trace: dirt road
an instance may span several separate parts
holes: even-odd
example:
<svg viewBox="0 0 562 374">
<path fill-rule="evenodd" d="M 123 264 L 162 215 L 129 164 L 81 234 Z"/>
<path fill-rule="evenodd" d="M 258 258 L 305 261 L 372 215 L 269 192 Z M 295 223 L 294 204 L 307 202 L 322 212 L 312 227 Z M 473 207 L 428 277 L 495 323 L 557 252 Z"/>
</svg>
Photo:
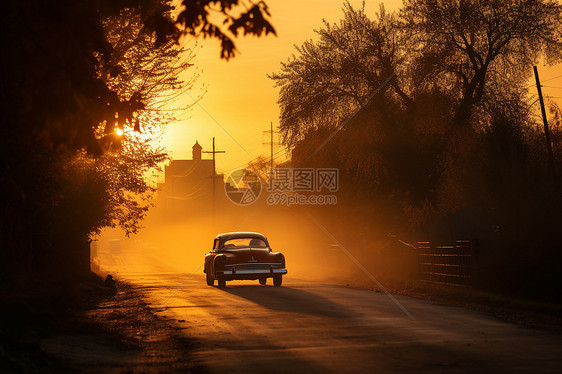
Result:
<svg viewBox="0 0 562 374">
<path fill-rule="evenodd" d="M 282 288 L 273 287 L 270 279 L 266 286 L 260 286 L 257 281 L 231 281 L 224 290 L 206 285 L 201 266 L 196 261 L 189 267 L 164 258 L 165 252 L 160 250 L 151 251 L 134 246 L 117 252 L 99 253 L 105 270 L 132 284 L 134 289 L 145 295 L 147 303 L 157 310 L 157 314 L 177 321 L 186 337 L 198 342 L 198 348 L 190 355 L 195 359 L 194 365 L 206 367 L 212 373 L 394 373 L 430 372 L 457 373 L 479 372 L 496 373 L 562 373 L 562 335 L 503 322 L 486 314 L 405 296 L 394 295 L 395 301 L 385 293 L 347 287 L 309 279 L 294 278 L 290 267 Z"/>
<path fill-rule="evenodd" d="M 280 373 L 295 372 L 318 373 L 442 372 L 453 373 L 476 372 L 553 372 L 562 370 L 562 337 L 545 331 L 535 330 L 499 321 L 486 315 L 403 296 L 395 296 L 397 301 L 413 316 L 412 320 L 384 293 L 287 278 L 284 287 L 260 286 L 255 282 L 232 282 L 223 290 L 205 285 L 202 274 L 167 272 L 132 272 L 119 275 L 147 295 L 150 305 L 159 309 L 158 314 L 177 320 L 186 335 L 199 341 L 202 346 L 193 354 L 197 365 L 207 366 L 210 372 L 223 373 Z"/>
</svg>

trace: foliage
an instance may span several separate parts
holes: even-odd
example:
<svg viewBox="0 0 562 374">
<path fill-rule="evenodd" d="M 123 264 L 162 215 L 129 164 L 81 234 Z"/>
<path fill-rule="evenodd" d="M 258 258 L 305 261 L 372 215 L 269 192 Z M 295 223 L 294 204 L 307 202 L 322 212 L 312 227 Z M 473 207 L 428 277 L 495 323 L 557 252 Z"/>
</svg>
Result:
<svg viewBox="0 0 562 374">
<path fill-rule="evenodd" d="M 338 24 L 325 23 L 323 28 L 317 30 L 318 40 L 305 42 L 286 63 L 282 63 L 281 71 L 270 76 L 280 88 L 279 103 L 281 108 L 280 127 L 285 144 L 290 149 L 309 148 L 308 156 L 298 152 L 301 158 L 296 162 L 309 162 L 316 149 L 307 135 L 317 133 L 320 128 L 327 128 L 337 145 L 334 162 L 343 164 L 360 178 L 369 180 L 373 188 L 400 201 L 406 206 L 432 204 L 450 213 L 475 202 L 471 195 L 479 194 L 471 185 L 467 165 L 479 147 L 479 137 L 492 123 L 499 110 L 510 119 L 515 119 L 516 133 L 520 136 L 530 120 L 525 85 L 532 64 L 543 55 L 552 62 L 561 60 L 562 46 L 559 24 L 562 13 L 562 6 L 550 1 L 510 2 L 488 1 L 407 1 L 399 14 L 389 14 L 382 8 L 371 20 L 362 9 L 354 9 L 348 2 L 344 3 L 343 18 Z M 458 189 L 466 186 L 465 193 Z"/>
<path fill-rule="evenodd" d="M 98 73 L 107 83 L 108 87 L 120 97 L 128 99 L 135 97 L 141 99 L 143 103 L 143 108 L 134 113 L 118 113 L 117 124 L 123 130 L 129 129 L 155 137 L 162 132 L 166 124 L 174 120 L 173 114 L 176 110 L 174 101 L 187 90 L 192 90 L 199 75 L 194 72 L 187 82 L 182 79 L 188 69 L 193 68 L 194 49 L 181 48 L 172 37 L 156 45 L 156 36 L 143 32 L 144 27 L 140 12 L 135 9 L 123 9 L 119 15 L 107 18 L 103 23 L 104 29 L 113 50 L 110 60 L 106 63 L 99 61 Z M 107 129 L 113 130 L 112 123 Z M 189 107 L 181 108 L 186 111 Z"/>
<path fill-rule="evenodd" d="M 270 76 L 281 87 L 279 99 L 281 110 L 280 128 L 287 146 L 295 149 L 296 162 L 312 162 L 311 155 L 323 142 L 316 143 L 312 134 L 334 133 L 340 125 L 345 124 L 334 138 L 335 148 L 330 146 L 332 162 L 340 165 L 360 179 L 362 185 L 375 189 L 384 189 L 395 198 L 408 204 L 424 204 L 432 193 L 436 178 L 440 172 L 435 166 L 442 145 L 443 121 L 449 121 L 450 100 L 438 87 L 422 89 L 411 80 L 404 65 L 408 63 L 407 36 L 397 16 L 387 13 L 382 6 L 374 20 L 369 19 L 363 9 L 356 10 L 348 3 L 344 3 L 344 18 L 337 24 L 331 25 L 326 22 L 323 29 L 317 31 L 319 38 L 318 42 L 307 41 L 287 63 L 282 64 L 281 72 Z M 301 149 L 308 149 L 307 155 Z"/>
<path fill-rule="evenodd" d="M 348 3 L 344 3 L 344 17 L 339 24 L 330 25 L 326 20 L 322 29 L 316 31 L 319 37 L 318 41 L 309 40 L 296 47 L 296 53 L 286 62 L 281 62 L 281 72 L 269 75 L 280 89 L 279 102 L 281 110 L 280 127 L 285 143 L 289 146 L 293 146 L 309 128 L 327 127 L 335 128 L 355 110 L 367 100 L 373 91 L 377 90 L 385 80 L 393 74 L 404 59 L 403 51 L 400 47 L 402 37 L 396 26 L 396 17 L 381 8 L 374 21 L 369 19 L 363 9 L 356 10 Z M 392 86 L 397 93 L 403 94 L 396 80 L 392 80 Z"/>
<path fill-rule="evenodd" d="M 84 255 L 82 243 L 102 226 L 120 224 L 129 232 L 134 232 L 148 207 L 147 197 L 151 190 L 144 178 L 147 170 L 155 167 L 166 156 L 150 138 L 157 138 L 166 122 L 173 118 L 173 112 L 162 106 L 171 104 L 181 89 L 191 88 L 194 81 L 182 82 L 177 76 L 191 65 L 189 56 L 177 43 L 182 34 L 219 38 L 222 34 L 198 26 L 208 25 L 206 9 L 190 19 L 188 14 L 198 0 L 183 0 L 185 8 L 179 19 L 173 19 L 171 3 L 165 0 L 111 0 L 46 2 L 41 0 L 21 1 L 7 0 L 0 16 L 0 47 L 4 52 L 0 68 L 0 108 L 4 116 L 0 146 L 1 158 L 0 243 L 3 253 L 2 267 L 7 269 L 15 262 L 42 268 L 57 266 L 57 259 L 67 258 L 66 265 L 73 269 L 79 261 L 74 254 L 79 252 Z M 243 4 L 233 0 L 227 7 L 224 1 L 219 12 L 232 21 L 230 41 L 242 31 L 256 35 L 274 32 L 265 18 L 255 18 L 268 12 L 264 2 L 241 18 L 232 15 Z M 223 44 L 225 58 L 234 56 L 234 45 Z M 125 136 L 118 136 L 117 129 L 125 131 Z"/>
<path fill-rule="evenodd" d="M 411 48 L 417 52 L 415 68 L 418 72 L 419 83 L 438 84 L 458 101 L 453 123 L 457 125 L 467 125 L 474 106 L 479 103 L 486 94 L 494 96 L 498 92 L 487 90 L 490 81 L 502 81 L 511 86 L 524 87 L 530 75 L 530 66 L 537 63 L 543 56 L 550 64 L 559 61 L 562 56 L 562 7 L 558 2 L 550 0 L 521 1 L 517 0 L 489 0 L 485 1 L 467 0 L 448 1 L 406 0 L 401 13 L 405 28 L 411 35 Z"/>
<path fill-rule="evenodd" d="M 155 149 L 149 144 L 149 140 L 143 141 L 127 141 L 116 152 L 107 152 L 103 156 L 96 158 L 83 152 L 73 157 L 64 164 L 62 186 L 71 190 L 62 194 L 63 198 L 61 204 L 66 207 L 61 219 L 76 216 L 70 221 L 73 225 L 85 219 L 90 223 L 73 231 L 85 234 L 89 238 L 98 233 L 102 228 L 120 226 L 127 235 L 136 233 L 140 227 L 140 223 L 148 211 L 152 194 L 156 190 L 146 181 L 147 173 L 159 170 L 158 164 L 166 160 L 167 156 L 161 149 Z"/>
<path fill-rule="evenodd" d="M 177 22 L 183 29 L 183 33 L 195 36 L 200 36 L 220 39 L 221 45 L 221 52 L 220 57 L 227 60 L 235 56 L 236 48 L 233 39 L 241 33 L 245 36 L 250 35 L 258 36 L 272 34 L 276 34 L 275 30 L 267 19 L 270 15 L 268 8 L 265 2 L 261 1 L 254 3 L 250 1 L 238 0 L 183 0 L 182 4 L 184 8 L 178 16 Z M 210 16 L 211 12 L 219 15 L 221 22 L 214 22 L 212 17 Z M 226 30 L 222 29 L 226 26 Z"/>
<path fill-rule="evenodd" d="M 272 166 L 270 158 L 263 156 L 258 156 L 257 158 L 248 163 L 248 165 L 244 168 L 253 171 L 257 175 L 260 180 L 263 188 L 268 185 L 270 179 L 271 171 Z M 274 169 L 279 167 L 279 166 L 274 159 L 273 166 Z"/>
<path fill-rule="evenodd" d="M 553 1 L 476 1 L 406 0 L 401 10 L 394 14 L 386 13 L 382 7 L 372 20 L 361 10 L 344 3 L 343 19 L 337 24 L 326 23 L 317 33 L 318 39 L 304 42 L 272 78 L 279 88 L 280 126 L 285 146 L 292 151 L 292 163 L 303 166 L 338 167 L 346 183 L 340 183 L 340 190 L 364 216 L 377 215 L 379 224 L 406 237 L 449 242 L 454 239 L 477 238 L 483 243 L 481 258 L 483 266 L 480 276 L 486 287 L 509 292 L 527 292 L 527 296 L 548 278 L 555 284 L 562 284 L 548 258 L 558 258 L 562 204 L 559 181 L 553 179 L 548 166 L 542 125 L 537 120 L 538 107 L 530 99 L 528 89 L 532 66 L 541 59 L 553 64 L 562 60 L 562 6 Z M 551 115 L 556 163 L 560 169 L 560 111 L 553 107 Z M 553 286 L 543 293 L 552 297 Z M 517 281 L 503 282 L 503 278 Z"/>
</svg>

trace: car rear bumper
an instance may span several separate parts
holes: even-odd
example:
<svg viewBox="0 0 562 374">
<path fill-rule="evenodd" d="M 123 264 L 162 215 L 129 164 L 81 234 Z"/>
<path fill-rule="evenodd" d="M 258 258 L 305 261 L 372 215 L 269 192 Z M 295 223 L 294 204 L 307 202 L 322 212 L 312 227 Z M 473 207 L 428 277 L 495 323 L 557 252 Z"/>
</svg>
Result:
<svg viewBox="0 0 562 374">
<path fill-rule="evenodd" d="M 255 275 L 253 274 L 260 275 L 285 274 L 287 274 L 287 269 L 281 268 L 283 269 L 268 269 L 270 270 L 264 269 L 234 269 L 230 270 L 216 271 L 217 275 Z"/>
<path fill-rule="evenodd" d="M 254 280 L 266 278 L 270 278 L 275 276 L 287 274 L 287 269 L 283 268 L 257 269 L 238 269 L 234 268 L 234 269 L 217 270 L 216 273 L 215 278 L 221 278 L 227 280 Z"/>
</svg>

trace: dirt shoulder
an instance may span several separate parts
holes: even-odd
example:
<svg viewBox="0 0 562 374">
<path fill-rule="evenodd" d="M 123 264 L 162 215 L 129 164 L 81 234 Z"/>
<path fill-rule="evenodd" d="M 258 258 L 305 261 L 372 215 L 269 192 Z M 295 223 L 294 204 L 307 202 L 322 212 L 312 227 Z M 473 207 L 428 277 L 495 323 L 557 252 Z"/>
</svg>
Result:
<svg viewBox="0 0 562 374">
<path fill-rule="evenodd" d="M 402 291 L 405 294 L 416 297 L 485 312 L 505 321 L 518 324 L 529 327 L 548 330 L 562 334 L 562 305 L 558 304 L 541 302 L 519 299 L 512 297 L 494 294 L 469 288 L 449 287 L 430 284 L 416 283 L 411 284 Z M 398 288 L 395 292 L 401 292 Z"/>
<path fill-rule="evenodd" d="M 201 373 L 207 372 L 204 368 L 193 363 L 190 354 L 197 346 L 196 342 L 183 336 L 178 327 L 169 320 L 156 316 L 143 300 L 138 291 L 125 283 L 117 282 L 117 293 L 113 296 L 101 296 L 95 293 L 91 294 L 85 308 L 83 302 L 79 310 L 57 316 L 45 309 L 40 312 L 33 312 L 33 323 L 15 331 L 9 326 L 4 326 L 2 344 L 0 351 L 3 363 L 0 367 L 0 372 L 20 372 L 24 373 L 43 372 L 133 373 L 150 372 L 164 372 Z"/>
<path fill-rule="evenodd" d="M 528 327 L 548 330 L 562 334 L 562 304 L 531 301 L 477 290 L 473 288 L 445 286 L 416 281 L 380 280 L 388 292 L 409 296 L 451 306 L 461 307 L 486 313 L 504 321 Z M 382 292 L 377 286 L 364 280 L 354 279 L 346 283 L 347 286 L 369 289 Z"/>
</svg>

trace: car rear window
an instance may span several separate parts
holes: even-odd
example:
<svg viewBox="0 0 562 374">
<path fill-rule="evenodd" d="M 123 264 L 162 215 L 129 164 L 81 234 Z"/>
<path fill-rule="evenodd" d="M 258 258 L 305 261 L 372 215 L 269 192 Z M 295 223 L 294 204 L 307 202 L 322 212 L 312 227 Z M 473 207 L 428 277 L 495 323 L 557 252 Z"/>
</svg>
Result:
<svg viewBox="0 0 562 374">
<path fill-rule="evenodd" d="M 266 248 L 266 244 L 263 240 L 256 238 L 234 238 L 236 239 L 231 239 L 224 242 L 222 248 L 227 249 L 246 248 L 250 247 L 255 248 Z"/>
</svg>

